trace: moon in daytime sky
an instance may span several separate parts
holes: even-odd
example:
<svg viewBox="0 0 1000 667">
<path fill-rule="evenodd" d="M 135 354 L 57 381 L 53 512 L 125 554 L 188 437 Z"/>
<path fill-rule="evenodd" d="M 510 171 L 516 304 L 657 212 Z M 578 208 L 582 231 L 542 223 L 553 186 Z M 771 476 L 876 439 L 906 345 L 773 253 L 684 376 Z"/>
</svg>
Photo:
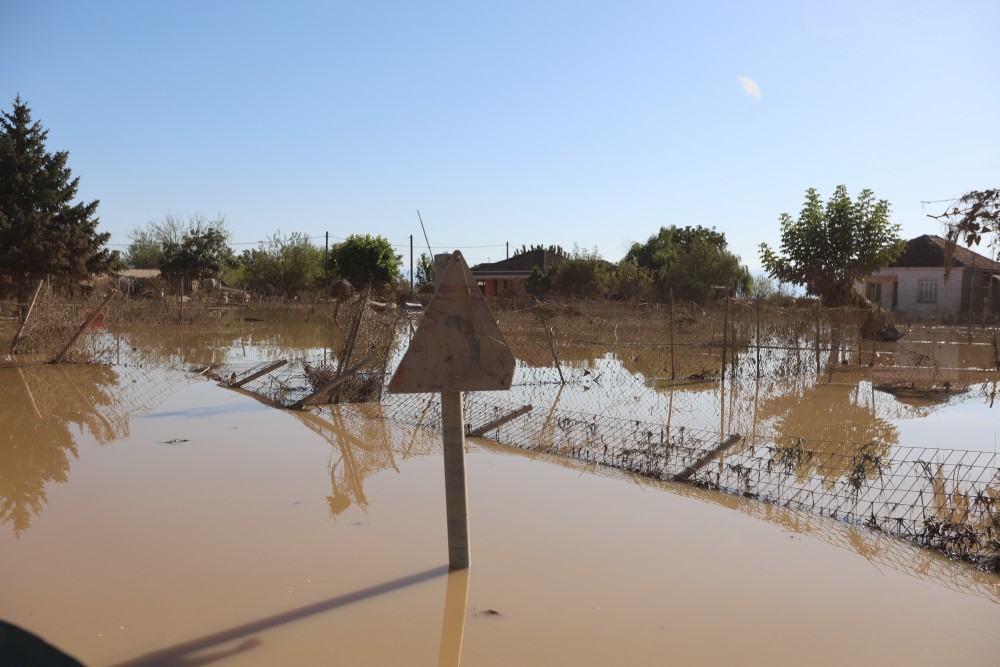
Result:
<svg viewBox="0 0 1000 667">
<path fill-rule="evenodd" d="M 740 76 L 738 79 L 745 93 L 752 97 L 757 102 L 761 102 L 761 93 L 760 88 L 754 80 L 748 77 Z"/>
</svg>

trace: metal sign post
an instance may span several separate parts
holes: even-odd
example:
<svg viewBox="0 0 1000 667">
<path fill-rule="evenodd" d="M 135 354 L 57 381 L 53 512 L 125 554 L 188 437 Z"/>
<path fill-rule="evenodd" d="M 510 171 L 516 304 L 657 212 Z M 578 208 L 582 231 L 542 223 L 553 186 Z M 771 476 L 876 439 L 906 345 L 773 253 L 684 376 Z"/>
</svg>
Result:
<svg viewBox="0 0 1000 667">
<path fill-rule="evenodd" d="M 470 567 L 469 528 L 465 460 L 465 430 L 462 392 L 509 390 L 516 362 L 461 253 L 456 250 L 450 257 L 439 277 L 437 288 L 407 351 L 389 384 L 390 393 L 441 392 L 449 563 L 452 570 Z"/>
</svg>

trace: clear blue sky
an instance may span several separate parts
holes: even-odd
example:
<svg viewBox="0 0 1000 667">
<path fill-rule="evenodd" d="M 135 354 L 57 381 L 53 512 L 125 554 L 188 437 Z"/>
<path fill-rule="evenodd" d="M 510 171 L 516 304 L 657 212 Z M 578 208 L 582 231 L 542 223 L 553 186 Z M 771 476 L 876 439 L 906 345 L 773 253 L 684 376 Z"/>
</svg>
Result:
<svg viewBox="0 0 1000 667">
<path fill-rule="evenodd" d="M 866 187 L 890 201 L 906 238 L 941 230 L 926 214 L 944 206 L 921 204 L 1000 184 L 1000 2 L 931 2 L 557 2 L 506 0 L 502 2 L 188 2 L 5 0 L 0 4 L 0 103 L 6 111 L 19 93 L 49 132 L 49 150 L 67 150 L 84 199 L 100 199 L 101 229 L 127 245 L 129 231 L 166 214 L 226 216 L 236 244 L 251 244 L 278 231 L 341 238 L 353 233 L 382 234 L 407 251 L 410 233 L 424 247 L 416 211 L 421 211 L 435 250 L 462 248 L 471 263 L 504 258 L 504 244 L 580 244 L 614 261 L 665 224 L 715 226 L 750 268 L 759 268 L 758 243 L 778 244 L 778 214 L 798 212 L 808 186 L 825 196 L 843 182 L 853 194 Z M 745 89 L 741 76 L 757 83 L 759 99 Z"/>
</svg>

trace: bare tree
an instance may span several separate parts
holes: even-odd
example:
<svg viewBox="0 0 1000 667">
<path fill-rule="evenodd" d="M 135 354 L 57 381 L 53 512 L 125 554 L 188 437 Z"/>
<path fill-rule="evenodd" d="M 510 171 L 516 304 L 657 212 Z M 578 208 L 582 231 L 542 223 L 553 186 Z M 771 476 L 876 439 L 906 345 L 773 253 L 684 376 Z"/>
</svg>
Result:
<svg viewBox="0 0 1000 667">
<path fill-rule="evenodd" d="M 980 191 L 969 191 L 956 200 L 941 214 L 927 216 L 944 223 L 946 230 L 946 273 L 950 271 L 952 263 L 951 259 L 956 243 L 961 240 L 967 246 L 980 245 L 984 237 L 990 237 L 986 245 L 996 252 L 1000 243 L 1000 189 L 989 189 Z"/>
</svg>

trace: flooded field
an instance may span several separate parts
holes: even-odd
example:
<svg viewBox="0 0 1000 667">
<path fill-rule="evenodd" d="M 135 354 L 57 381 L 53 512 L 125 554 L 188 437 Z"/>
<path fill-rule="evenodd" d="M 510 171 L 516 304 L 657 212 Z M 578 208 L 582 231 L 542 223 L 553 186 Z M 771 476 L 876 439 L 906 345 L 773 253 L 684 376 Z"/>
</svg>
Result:
<svg viewBox="0 0 1000 667">
<path fill-rule="evenodd" d="M 310 411 L 283 411 L 207 380 L 206 367 L 248 366 L 281 358 L 331 364 L 345 345 L 341 329 L 318 317 L 315 322 L 241 320 L 198 329 L 108 327 L 81 338 L 73 353 L 103 364 L 1 366 L 0 375 L 0 618 L 32 630 L 90 665 L 301 664 L 679 664 L 993 664 L 1000 645 L 1000 578 L 875 531 L 811 513 L 578 460 L 586 424 L 625 441 L 664 426 L 667 434 L 741 436 L 727 466 L 794 438 L 822 444 L 823 459 L 799 460 L 789 479 L 816 479 L 819 491 L 851 482 L 850 462 L 877 449 L 887 462 L 946 462 L 950 449 L 995 457 L 997 436 L 989 346 L 923 351 L 922 343 L 863 349 L 872 366 L 824 362 L 821 372 L 757 372 L 752 346 L 726 356 L 725 377 L 671 371 L 666 349 L 629 349 L 624 329 L 619 347 L 582 344 L 578 335 L 511 337 L 520 365 L 505 405 L 532 405 L 530 413 L 469 442 L 469 485 L 473 564 L 470 572 L 448 574 L 440 432 L 425 422 L 434 400 L 333 405 Z M 472 396 L 469 420 L 474 427 L 501 406 Z M 776 368 L 812 367 L 814 356 L 808 348 L 777 363 Z M 901 367 L 934 374 L 932 383 L 900 383 Z M 403 326 L 384 363 L 391 370 L 410 335 Z M 687 371 L 704 366 L 705 348 L 691 345 Z M 936 364 L 901 364 L 921 354 Z"/>
<path fill-rule="evenodd" d="M 475 441 L 470 446 L 469 468 L 473 566 L 467 574 L 447 574 L 440 453 L 436 433 L 407 429 L 381 418 L 377 407 L 325 409 L 316 414 L 280 412 L 208 382 L 174 375 L 99 377 L 91 367 L 0 369 L 7 434 L 2 463 L 5 525 L 0 537 L 0 617 L 30 628 L 90 665 L 285 664 L 447 664 L 490 665 L 515 664 L 720 664 L 937 664 L 945 660 L 989 665 L 1000 642 L 1000 579 L 885 538 L 874 539 L 838 523 L 748 501 Z M 25 370 L 81 396 L 56 414 L 32 408 Z M 117 415 L 102 415 L 98 396 L 116 397 Z M 156 383 L 155 393 L 136 387 Z"/>
</svg>

